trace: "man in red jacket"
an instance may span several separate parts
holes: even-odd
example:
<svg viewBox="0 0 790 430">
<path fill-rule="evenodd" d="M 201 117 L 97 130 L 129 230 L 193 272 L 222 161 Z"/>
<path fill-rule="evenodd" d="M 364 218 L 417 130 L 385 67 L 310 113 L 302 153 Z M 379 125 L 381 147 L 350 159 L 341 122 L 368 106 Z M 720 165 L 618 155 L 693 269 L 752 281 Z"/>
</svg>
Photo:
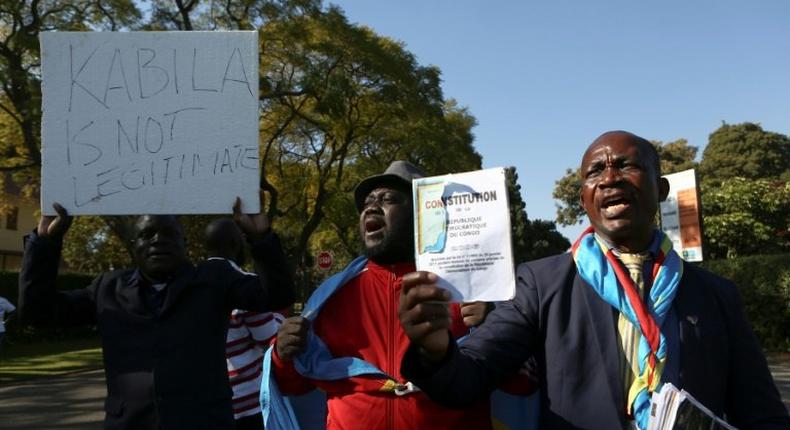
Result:
<svg viewBox="0 0 790 430">
<path fill-rule="evenodd" d="M 443 408 L 418 391 L 414 391 L 400 373 L 400 362 L 410 343 L 399 322 L 397 313 L 402 275 L 414 271 L 414 239 L 411 180 L 424 176 L 420 170 L 406 161 L 394 161 L 383 174 L 370 177 L 362 181 L 355 190 L 355 202 L 360 213 L 359 224 L 365 255 L 369 259 L 364 270 L 345 284 L 327 300 L 311 328 L 306 319 L 299 317 L 286 319 L 278 332 L 272 362 L 274 376 L 281 392 L 288 395 L 305 393 L 316 387 L 326 392 L 328 413 L 326 423 L 328 429 L 486 429 L 491 427 L 488 402 L 480 402 L 464 411 Z M 362 376 L 333 381 L 308 380 L 295 371 L 291 359 L 305 350 L 307 333 L 311 329 L 323 341 L 334 357 L 344 356 L 361 358 L 379 368 L 393 379 L 370 376 Z M 480 323 L 484 317 L 485 303 L 475 303 L 462 306 L 451 305 L 453 320 L 451 330 L 456 337 L 467 332 L 466 326 Z"/>
</svg>

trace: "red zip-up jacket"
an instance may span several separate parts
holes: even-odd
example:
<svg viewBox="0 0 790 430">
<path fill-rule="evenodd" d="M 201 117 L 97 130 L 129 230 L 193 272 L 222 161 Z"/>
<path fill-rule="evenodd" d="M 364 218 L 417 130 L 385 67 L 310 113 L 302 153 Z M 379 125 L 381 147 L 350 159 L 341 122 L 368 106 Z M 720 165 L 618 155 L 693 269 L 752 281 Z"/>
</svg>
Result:
<svg viewBox="0 0 790 430">
<path fill-rule="evenodd" d="M 401 383 L 406 383 L 400 372 L 401 360 L 409 345 L 409 341 L 400 324 L 397 311 L 403 275 L 415 270 L 414 263 L 384 265 L 368 262 L 365 270 L 338 290 L 325 304 L 313 325 L 313 329 L 335 356 L 356 356 L 371 363 Z M 326 381 L 308 380 L 297 373 L 292 364 L 281 361 L 275 352 L 273 356 L 273 372 L 281 392 L 286 395 L 304 393 L 317 386 L 327 393 L 327 429 L 476 429 L 491 429 L 491 424 L 488 400 L 465 410 L 448 409 L 438 405 L 421 392 L 398 396 L 384 389 L 384 379 L 369 377 L 355 377 L 339 381 Z M 457 336 L 465 334 L 467 330 L 462 321 L 458 304 L 452 304 L 453 334 Z"/>
</svg>

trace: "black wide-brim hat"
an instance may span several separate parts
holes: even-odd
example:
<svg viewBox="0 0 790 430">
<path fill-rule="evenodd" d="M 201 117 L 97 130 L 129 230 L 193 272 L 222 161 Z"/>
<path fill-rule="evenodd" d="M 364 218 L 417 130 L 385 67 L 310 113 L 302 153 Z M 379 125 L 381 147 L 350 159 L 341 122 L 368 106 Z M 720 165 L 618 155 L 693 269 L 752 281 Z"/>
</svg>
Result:
<svg viewBox="0 0 790 430">
<path fill-rule="evenodd" d="M 390 164 L 384 173 L 371 176 L 361 181 L 355 189 L 354 194 L 356 207 L 360 213 L 363 208 L 364 200 L 372 190 L 384 186 L 390 186 L 407 192 L 411 199 L 411 184 L 413 179 L 425 177 L 425 173 L 420 169 L 408 161 L 400 160 L 396 160 Z"/>
</svg>

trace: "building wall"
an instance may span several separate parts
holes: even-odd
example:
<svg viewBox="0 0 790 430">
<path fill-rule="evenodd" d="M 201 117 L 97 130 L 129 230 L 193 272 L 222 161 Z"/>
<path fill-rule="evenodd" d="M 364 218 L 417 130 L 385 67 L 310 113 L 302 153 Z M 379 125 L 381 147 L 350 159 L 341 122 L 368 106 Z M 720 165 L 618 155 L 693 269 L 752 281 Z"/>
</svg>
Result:
<svg viewBox="0 0 790 430">
<path fill-rule="evenodd" d="M 20 267 L 23 248 L 23 237 L 37 225 L 38 216 L 38 206 L 30 202 L 21 200 L 7 194 L 2 196 L 3 199 L 9 199 L 9 203 L 18 208 L 17 217 L 16 228 L 9 228 L 8 222 L 9 220 L 9 215 L 0 215 L 0 271 L 18 271 Z"/>
</svg>

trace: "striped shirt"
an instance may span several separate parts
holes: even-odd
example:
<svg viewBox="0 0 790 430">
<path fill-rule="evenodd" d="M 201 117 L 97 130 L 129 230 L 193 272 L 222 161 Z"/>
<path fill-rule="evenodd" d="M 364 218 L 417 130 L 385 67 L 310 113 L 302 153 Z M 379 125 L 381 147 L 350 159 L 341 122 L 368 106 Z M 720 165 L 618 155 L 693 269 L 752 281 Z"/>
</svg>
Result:
<svg viewBox="0 0 790 430">
<path fill-rule="evenodd" d="M 273 312 L 261 313 L 238 310 L 232 310 L 226 344 L 226 358 L 230 383 L 233 390 L 233 403 L 234 415 L 236 419 L 260 412 L 259 395 L 261 380 L 262 356 L 270 341 L 276 334 L 283 319 L 282 315 Z"/>
<path fill-rule="evenodd" d="M 229 379 L 233 394 L 233 407 L 235 419 L 260 413 L 259 395 L 261 382 L 262 364 L 262 357 L 271 340 L 275 337 L 278 329 L 284 318 L 281 314 L 273 312 L 260 313 L 235 309 L 231 312 L 226 342 L 226 359 Z M 234 269 L 251 276 L 258 276 L 254 273 L 246 272 L 232 261 L 217 257 L 210 257 L 209 260 L 221 259 L 227 261 Z"/>
</svg>

